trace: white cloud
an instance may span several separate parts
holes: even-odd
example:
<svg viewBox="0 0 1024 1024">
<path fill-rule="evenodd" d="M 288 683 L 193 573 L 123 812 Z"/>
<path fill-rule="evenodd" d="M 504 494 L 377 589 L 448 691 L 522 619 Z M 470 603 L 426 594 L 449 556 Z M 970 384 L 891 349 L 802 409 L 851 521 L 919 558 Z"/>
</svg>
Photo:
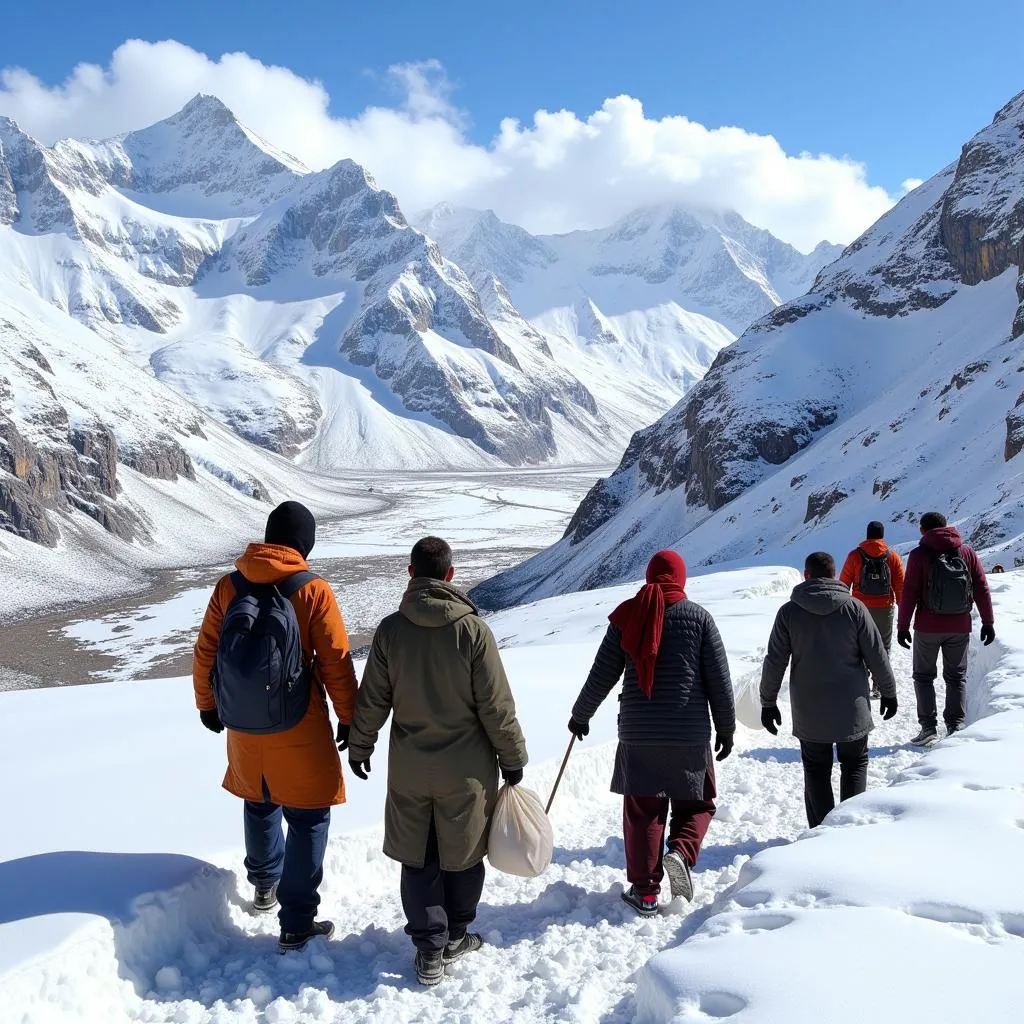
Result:
<svg viewBox="0 0 1024 1024">
<path fill-rule="evenodd" d="M 607 99 L 598 110 L 584 117 L 569 111 L 537 111 L 529 125 L 506 119 L 487 147 L 469 142 L 465 115 L 453 104 L 451 87 L 438 61 L 394 66 L 388 73 L 399 92 L 395 106 L 373 106 L 350 118 L 332 117 L 325 88 L 282 67 L 267 66 L 243 53 L 224 54 L 216 61 L 180 43 L 130 40 L 115 50 L 108 67 L 80 64 L 61 85 L 49 87 L 21 68 L 0 71 L 0 110 L 45 142 L 66 136 L 104 137 L 146 125 L 174 113 L 199 91 L 218 95 L 248 127 L 312 167 L 322 168 L 347 155 L 364 164 L 413 214 L 442 200 L 492 208 L 501 216 L 537 232 L 603 226 L 641 204 L 670 201 L 736 209 L 748 219 L 807 250 L 822 238 L 848 243 L 895 201 L 884 189 L 869 184 L 863 164 L 825 154 L 787 154 L 774 138 L 732 127 L 710 129 L 683 116 L 649 119 L 639 100 L 625 95 Z"/>
<path fill-rule="evenodd" d="M 912 177 L 904 180 L 901 184 L 901 191 L 905 194 L 914 190 L 924 183 L 924 179 Z"/>
</svg>

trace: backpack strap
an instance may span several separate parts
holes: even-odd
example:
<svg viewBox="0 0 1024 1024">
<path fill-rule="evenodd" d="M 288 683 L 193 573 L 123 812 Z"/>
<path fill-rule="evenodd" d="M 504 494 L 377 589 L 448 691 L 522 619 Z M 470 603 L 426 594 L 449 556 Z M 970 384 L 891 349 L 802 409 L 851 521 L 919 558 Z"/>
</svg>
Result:
<svg viewBox="0 0 1024 1024">
<path fill-rule="evenodd" d="M 287 599 L 291 599 L 297 592 L 309 583 L 320 578 L 318 575 L 309 571 L 299 571 L 276 585 L 277 589 L 281 596 Z"/>
<path fill-rule="evenodd" d="M 244 597 L 252 592 L 252 585 L 240 571 L 234 571 L 229 578 L 235 590 L 236 597 Z"/>
</svg>

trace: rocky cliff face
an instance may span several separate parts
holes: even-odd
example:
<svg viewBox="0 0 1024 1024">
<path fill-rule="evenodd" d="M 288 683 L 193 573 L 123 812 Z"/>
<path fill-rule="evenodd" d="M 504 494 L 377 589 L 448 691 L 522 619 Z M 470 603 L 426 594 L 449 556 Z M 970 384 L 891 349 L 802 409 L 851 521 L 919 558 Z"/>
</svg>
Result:
<svg viewBox="0 0 1024 1024">
<path fill-rule="evenodd" d="M 573 586 L 573 577 L 588 586 L 638 573 L 653 543 L 697 544 L 701 564 L 781 551 L 811 535 L 844 528 L 856 542 L 867 518 L 888 520 L 896 530 L 910 529 L 925 505 L 959 514 L 968 534 L 984 520 L 986 543 L 1024 549 L 1024 501 L 1009 498 L 1018 487 L 1016 459 L 1024 445 L 1019 383 L 1024 361 L 1011 339 L 1021 336 L 1024 269 L 1024 97 L 1023 93 L 998 112 L 993 122 L 965 146 L 959 160 L 909 195 L 822 272 L 808 294 L 766 316 L 720 354 L 704 379 L 663 419 L 634 437 L 617 472 L 594 488 L 581 505 L 562 543 L 524 568 L 493 581 L 477 595 L 486 607 Z"/>
</svg>

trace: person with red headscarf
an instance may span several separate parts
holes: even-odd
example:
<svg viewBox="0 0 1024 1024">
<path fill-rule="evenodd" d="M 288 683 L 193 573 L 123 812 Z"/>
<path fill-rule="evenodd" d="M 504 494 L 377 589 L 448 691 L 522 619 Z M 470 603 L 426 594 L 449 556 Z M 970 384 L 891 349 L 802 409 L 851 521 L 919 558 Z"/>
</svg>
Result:
<svg viewBox="0 0 1024 1024">
<path fill-rule="evenodd" d="M 715 774 L 710 742 L 712 718 L 715 725 L 717 760 L 724 760 L 732 751 L 735 728 L 735 704 L 725 648 L 711 614 L 686 596 L 686 563 L 675 551 L 658 551 L 647 566 L 646 583 L 635 596 L 615 609 L 588 678 L 574 706 L 568 729 L 581 741 L 589 732 L 589 721 L 624 673 L 623 689 L 619 697 L 618 746 L 610 790 L 624 797 L 624 843 L 628 886 L 621 898 L 642 916 L 656 915 L 662 880 L 667 874 L 672 897 L 693 898 L 692 871 L 715 810 Z"/>
</svg>

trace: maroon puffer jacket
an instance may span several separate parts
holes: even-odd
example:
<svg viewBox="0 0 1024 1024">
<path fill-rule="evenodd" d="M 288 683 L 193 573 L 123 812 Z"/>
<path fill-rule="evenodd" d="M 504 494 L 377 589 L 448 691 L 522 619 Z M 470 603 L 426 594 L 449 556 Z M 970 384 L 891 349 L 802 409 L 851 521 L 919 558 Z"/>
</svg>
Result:
<svg viewBox="0 0 1024 1024">
<path fill-rule="evenodd" d="M 958 550 L 970 569 L 973 581 L 973 597 L 983 625 L 990 625 L 994 623 L 992 602 L 985 572 L 974 550 L 965 544 L 954 527 L 948 526 L 931 530 L 924 534 L 918 547 L 913 550 L 908 557 L 903 595 L 899 605 L 898 630 L 909 630 L 913 618 L 915 630 L 925 633 L 970 633 L 972 629 L 971 613 L 951 615 L 932 612 L 924 605 L 931 556 L 931 552 L 950 552 Z"/>
</svg>

